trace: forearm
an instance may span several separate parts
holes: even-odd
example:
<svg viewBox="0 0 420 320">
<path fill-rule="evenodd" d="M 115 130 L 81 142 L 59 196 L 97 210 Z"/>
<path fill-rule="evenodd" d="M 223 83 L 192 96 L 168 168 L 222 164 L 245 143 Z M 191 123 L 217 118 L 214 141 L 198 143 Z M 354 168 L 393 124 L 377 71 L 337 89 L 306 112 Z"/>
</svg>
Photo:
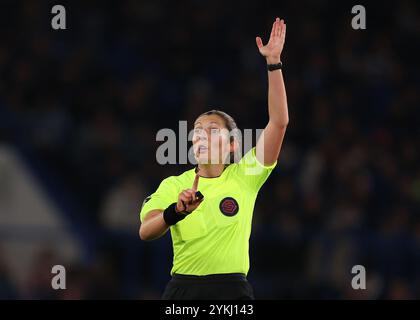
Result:
<svg viewBox="0 0 420 320">
<path fill-rule="evenodd" d="M 268 101 L 269 117 L 269 121 L 277 127 L 281 127 L 282 128 L 287 126 L 289 121 L 287 101 L 286 91 L 282 71 L 280 70 L 273 71 L 268 71 Z M 267 63 L 274 64 L 280 61 L 273 61 L 267 58 Z"/>
<path fill-rule="evenodd" d="M 265 165 L 272 165 L 278 158 L 282 145 L 289 119 L 288 118 L 288 112 L 286 92 L 281 69 L 280 70 L 268 71 L 268 99 L 269 121 L 263 132 L 263 134 L 257 142 L 256 149 L 256 155 L 258 160 Z M 278 63 L 281 60 L 278 58 L 274 60 L 267 59 L 267 63 L 272 64 Z"/>
<path fill-rule="evenodd" d="M 258 139 L 256 147 L 256 156 L 259 161 L 265 165 L 272 165 L 277 161 L 285 134 L 286 128 L 289 122 L 287 102 L 286 92 L 281 69 L 271 71 L 268 71 L 268 105 L 269 121 L 260 138 Z M 283 20 L 276 18 L 271 31 L 269 42 L 265 45 L 263 45 L 261 38 L 257 36 L 256 43 L 260 52 L 266 59 L 267 64 L 278 64 L 281 60 L 281 55 L 285 41 L 286 25 Z"/>
<path fill-rule="evenodd" d="M 156 239 L 164 235 L 168 231 L 169 227 L 163 218 L 163 210 L 154 210 L 147 215 L 143 223 L 141 224 L 139 232 L 140 238 L 147 241 Z"/>
</svg>

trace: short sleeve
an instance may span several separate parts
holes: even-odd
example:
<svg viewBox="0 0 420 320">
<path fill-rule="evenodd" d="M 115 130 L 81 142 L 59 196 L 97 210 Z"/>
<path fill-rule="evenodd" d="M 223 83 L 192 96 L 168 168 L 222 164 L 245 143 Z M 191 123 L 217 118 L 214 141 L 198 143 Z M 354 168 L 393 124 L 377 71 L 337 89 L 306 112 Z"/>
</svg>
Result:
<svg viewBox="0 0 420 320">
<path fill-rule="evenodd" d="M 252 190 L 258 192 L 269 176 L 274 168 L 276 167 L 277 161 L 270 166 L 266 166 L 258 161 L 256 154 L 256 148 L 254 147 L 249 150 L 239 162 L 237 165 L 237 173 L 242 181 Z"/>
<path fill-rule="evenodd" d="M 152 210 L 163 210 L 167 208 L 171 204 L 177 201 L 177 190 L 176 186 L 170 177 L 163 180 L 155 192 L 146 198 L 143 202 L 142 206 L 140 210 L 140 219 L 142 223 L 145 218 L 146 214 Z"/>
</svg>

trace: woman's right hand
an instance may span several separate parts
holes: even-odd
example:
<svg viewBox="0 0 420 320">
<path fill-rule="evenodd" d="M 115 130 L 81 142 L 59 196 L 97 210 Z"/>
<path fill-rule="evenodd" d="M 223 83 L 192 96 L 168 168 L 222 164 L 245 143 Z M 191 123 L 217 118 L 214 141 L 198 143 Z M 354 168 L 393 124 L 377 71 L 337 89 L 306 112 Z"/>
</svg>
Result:
<svg viewBox="0 0 420 320">
<path fill-rule="evenodd" d="M 179 194 L 177 203 L 176 207 L 176 211 L 179 213 L 185 214 L 189 214 L 193 212 L 201 203 L 204 199 L 203 197 L 201 198 L 197 197 L 197 190 L 198 186 L 199 176 L 200 175 L 196 174 L 192 188 L 184 190 Z"/>
</svg>

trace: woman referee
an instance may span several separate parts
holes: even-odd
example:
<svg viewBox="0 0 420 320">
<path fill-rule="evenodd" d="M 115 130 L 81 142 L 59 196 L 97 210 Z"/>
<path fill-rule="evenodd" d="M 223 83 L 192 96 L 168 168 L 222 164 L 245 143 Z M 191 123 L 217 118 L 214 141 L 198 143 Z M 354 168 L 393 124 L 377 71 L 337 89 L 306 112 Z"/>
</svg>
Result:
<svg viewBox="0 0 420 320">
<path fill-rule="evenodd" d="M 269 41 L 265 46 L 260 37 L 255 38 L 260 54 L 266 57 L 269 83 L 268 96 L 269 121 L 257 143 L 237 164 L 227 160 L 239 148 L 236 139 L 229 133 L 237 129 L 234 120 L 224 112 L 213 110 L 200 115 L 194 124 L 193 149 L 198 164 L 196 168 L 187 171 L 178 176 L 172 176 L 163 180 L 157 190 L 144 201 L 140 214 L 141 224 L 139 233 L 142 240 L 151 240 L 159 238 L 170 229 L 172 238 L 174 255 L 171 273 L 172 277 L 163 294 L 162 299 L 254 299 L 252 288 L 246 278 L 249 268 L 249 241 L 254 204 L 259 190 L 276 165 L 288 122 L 288 114 L 286 94 L 281 68 L 281 55 L 285 40 L 286 28 L 284 21 L 277 18 L 273 24 Z"/>
</svg>

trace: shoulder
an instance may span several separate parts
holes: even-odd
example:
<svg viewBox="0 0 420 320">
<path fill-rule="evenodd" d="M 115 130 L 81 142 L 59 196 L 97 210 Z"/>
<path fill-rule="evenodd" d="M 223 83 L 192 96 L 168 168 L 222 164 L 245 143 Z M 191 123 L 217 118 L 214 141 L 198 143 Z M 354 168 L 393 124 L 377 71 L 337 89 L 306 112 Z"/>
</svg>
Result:
<svg viewBox="0 0 420 320">
<path fill-rule="evenodd" d="M 238 163 L 232 164 L 231 173 L 238 179 L 244 184 L 242 185 L 249 187 L 250 190 L 257 192 L 261 187 L 273 170 L 277 163 L 277 161 L 273 165 L 267 166 L 259 162 L 256 156 L 256 148 L 254 147 L 247 151 Z"/>
<path fill-rule="evenodd" d="M 162 179 L 161 185 L 171 186 L 175 186 L 177 187 L 185 184 L 185 182 L 188 182 L 194 177 L 195 173 L 195 169 L 193 168 L 178 174 L 180 175 L 173 175 L 168 177 L 163 180 Z"/>
<path fill-rule="evenodd" d="M 258 159 L 256 155 L 256 147 L 252 147 L 249 151 L 245 153 L 245 154 L 241 159 L 238 164 L 240 166 L 249 168 L 250 167 L 254 167 L 263 170 L 271 170 L 275 168 L 277 164 L 277 160 L 276 162 L 270 165 L 266 165 L 260 162 Z"/>
</svg>

